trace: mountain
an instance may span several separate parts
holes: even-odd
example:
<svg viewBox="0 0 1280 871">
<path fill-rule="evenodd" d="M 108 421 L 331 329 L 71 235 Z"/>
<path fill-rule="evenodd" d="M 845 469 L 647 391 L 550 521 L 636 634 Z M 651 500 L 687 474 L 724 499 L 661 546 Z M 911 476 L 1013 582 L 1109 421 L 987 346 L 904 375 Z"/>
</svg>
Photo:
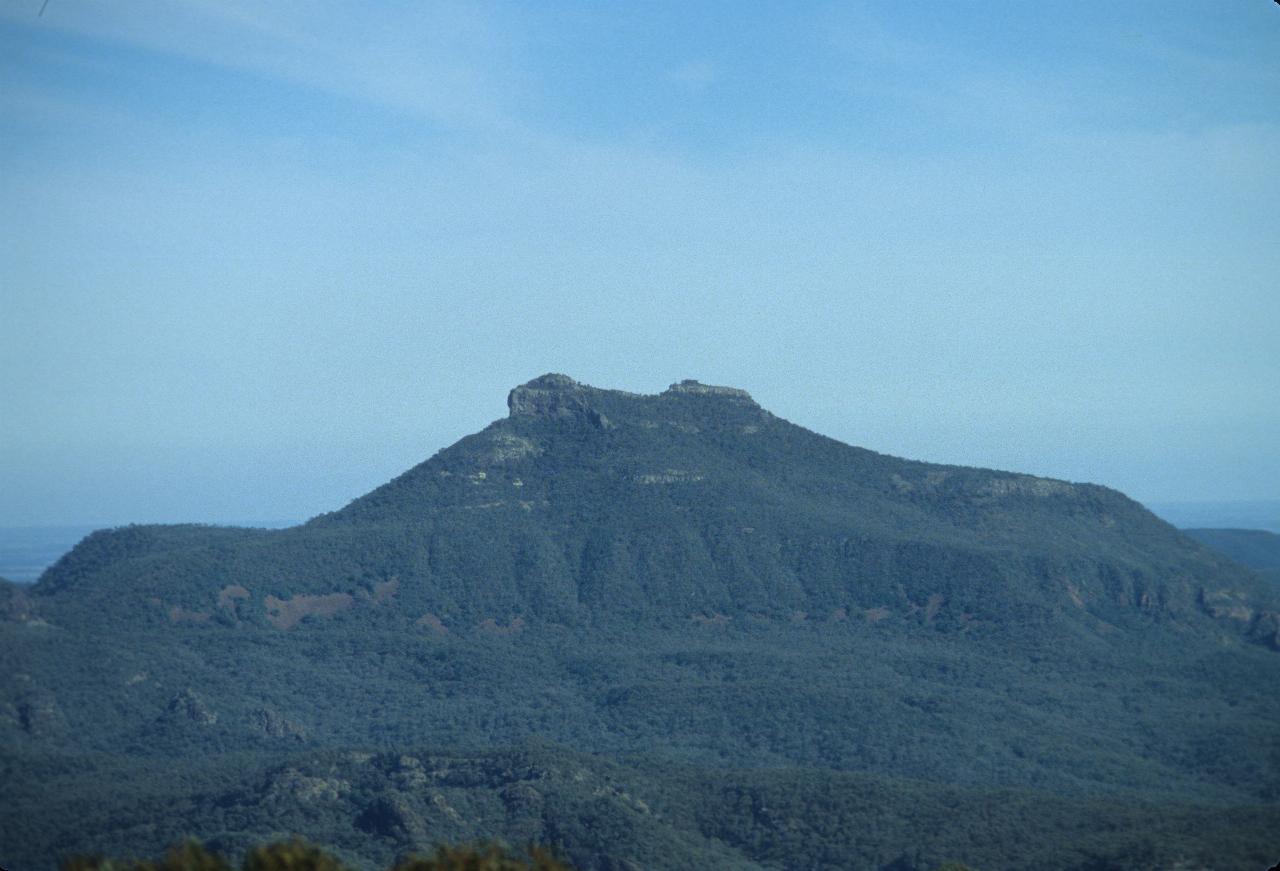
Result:
<svg viewBox="0 0 1280 871">
<path fill-rule="evenodd" d="M 1027 476 L 901 460 L 844 445 L 780 420 L 757 406 L 744 391 L 683 382 L 654 397 L 589 388 L 560 375 L 546 375 L 510 392 L 510 415 L 334 513 L 282 532 L 201 527 L 135 527 L 94 533 L 42 576 L 35 595 L 94 603 L 95 613 L 154 599 L 178 622 L 227 615 L 291 625 L 310 613 L 325 616 L 386 596 L 453 631 L 509 622 L 647 619 L 823 617 L 871 611 L 943 622 L 955 628 L 1075 615 L 1083 622 L 1125 620 L 1144 610 L 1160 619 L 1194 621 L 1205 613 L 1240 617 L 1259 637 L 1274 641 L 1272 616 L 1237 604 L 1260 595 L 1256 581 L 1114 490 Z"/>
<path fill-rule="evenodd" d="M 446 836 L 535 837 L 558 844 L 582 867 L 932 867 L 947 858 L 998 867 L 1099 868 L 1265 861 L 1265 833 L 1280 827 L 1280 606 L 1264 579 L 1166 524 L 1124 495 L 1100 486 L 904 460 L 839 443 L 772 416 L 741 390 L 683 381 L 654 396 L 602 390 L 549 374 L 510 391 L 508 415 L 341 509 L 285 530 L 139 525 L 90 534 L 30 587 L 0 589 L 0 734 L 5 774 L 19 800 L 0 813 L 0 845 L 0 865 L 48 868 L 61 850 L 155 851 L 183 832 L 242 849 L 251 837 L 291 829 L 325 841 L 364 866 Z M 474 760 L 493 776 L 396 775 L 399 757 Z M 583 776 L 520 777 L 508 771 L 531 740 L 555 770 L 580 766 Z M 1029 814 L 1050 828 L 1031 851 L 1014 833 Z"/>
</svg>

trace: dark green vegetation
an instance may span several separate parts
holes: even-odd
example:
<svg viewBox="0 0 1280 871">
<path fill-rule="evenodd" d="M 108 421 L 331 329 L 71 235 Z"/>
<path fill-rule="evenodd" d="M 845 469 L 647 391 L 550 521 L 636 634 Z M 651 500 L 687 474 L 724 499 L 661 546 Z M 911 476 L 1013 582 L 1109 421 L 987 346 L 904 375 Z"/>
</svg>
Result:
<svg viewBox="0 0 1280 871">
<path fill-rule="evenodd" d="M 547 850 L 536 846 L 530 848 L 526 858 L 494 844 L 477 846 L 440 845 L 431 856 L 412 855 L 396 863 L 390 871 L 572 871 Z M 189 840 L 169 848 L 159 861 L 141 860 L 122 860 L 98 857 L 75 857 L 63 864 L 62 871 L 231 871 L 231 864 L 223 857 L 206 849 L 199 841 Z M 242 867 L 243 871 L 344 871 L 345 866 L 336 858 L 317 846 L 298 839 L 257 846 L 247 852 Z"/>
<path fill-rule="evenodd" d="M 439 842 L 492 838 L 553 844 L 578 868 L 931 868 L 951 860 L 982 868 L 1266 868 L 1280 857 L 1280 610 L 1266 582 L 1108 488 L 896 459 L 828 440 L 767 414 L 741 392 L 684 383 L 658 396 L 631 396 L 548 375 L 512 392 L 510 415 L 339 511 L 287 530 L 136 526 L 91 534 L 31 587 L 0 589 L 0 735 L 10 800 L 0 807 L 0 863 L 12 871 L 52 867 L 61 852 L 149 855 L 190 834 L 235 857 L 254 844 L 298 832 L 354 866 L 369 868 Z"/>
<path fill-rule="evenodd" d="M 1226 555 L 1240 564 L 1254 570 L 1273 583 L 1275 589 L 1280 590 L 1280 534 L 1262 530 L 1238 529 L 1185 529 L 1185 534 Z"/>
</svg>

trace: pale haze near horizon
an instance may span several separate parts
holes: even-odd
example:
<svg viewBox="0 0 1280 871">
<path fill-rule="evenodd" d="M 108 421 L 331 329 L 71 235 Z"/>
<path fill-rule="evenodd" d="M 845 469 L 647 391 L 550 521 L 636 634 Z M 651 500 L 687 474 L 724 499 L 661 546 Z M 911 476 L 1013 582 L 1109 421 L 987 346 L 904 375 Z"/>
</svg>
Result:
<svg viewBox="0 0 1280 871">
<path fill-rule="evenodd" d="M 1150 502 L 1280 498 L 1280 7 L 1269 1 L 1217 3 L 543 4 L 129 3 L 14 0 L 0 12 L 0 526 L 301 518 L 334 509 L 505 413 L 506 390 L 550 370 L 599 386 L 655 393 L 683 377 L 743 387 L 772 412 L 828 436 L 891 454 L 1103 483 Z"/>
</svg>

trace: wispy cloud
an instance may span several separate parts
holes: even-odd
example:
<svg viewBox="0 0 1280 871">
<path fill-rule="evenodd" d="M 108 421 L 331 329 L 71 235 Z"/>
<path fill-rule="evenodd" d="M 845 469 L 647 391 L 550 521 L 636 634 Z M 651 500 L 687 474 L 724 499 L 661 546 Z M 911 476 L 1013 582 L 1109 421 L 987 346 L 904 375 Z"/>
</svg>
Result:
<svg viewBox="0 0 1280 871">
<path fill-rule="evenodd" d="M 519 77 L 510 70 L 510 47 L 496 19 L 474 8 L 443 4 L 408 4 L 391 12 L 380 7 L 334 3 L 275 2 L 267 4 L 230 0 L 182 0 L 118 3 L 97 0 L 53 4 L 43 18 L 18 5 L 0 8 L 0 17 L 30 27 L 49 27 L 77 35 L 285 81 L 396 110 L 409 116 L 453 128 L 503 128 L 511 125 L 511 101 L 519 96 Z"/>
</svg>

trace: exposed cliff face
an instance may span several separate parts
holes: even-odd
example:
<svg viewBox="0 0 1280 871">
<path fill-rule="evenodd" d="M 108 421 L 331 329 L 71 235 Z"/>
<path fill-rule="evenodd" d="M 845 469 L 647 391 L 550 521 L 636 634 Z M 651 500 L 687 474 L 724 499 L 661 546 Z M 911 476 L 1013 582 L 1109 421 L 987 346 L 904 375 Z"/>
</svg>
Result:
<svg viewBox="0 0 1280 871">
<path fill-rule="evenodd" d="M 1258 612 L 1254 615 L 1249 625 L 1249 631 L 1250 637 L 1265 645 L 1275 651 L 1280 651 L 1280 611 L 1267 610 Z"/>
<path fill-rule="evenodd" d="M 166 719 L 177 722 L 189 722 L 201 726 L 211 726 L 218 722 L 218 715 L 211 710 L 203 698 L 188 687 L 172 698 L 167 706 Z"/>
<path fill-rule="evenodd" d="M 598 428 L 604 429 L 610 425 L 608 419 L 591 405 L 592 394 L 601 394 L 606 392 L 580 384 L 567 376 L 556 374 L 547 374 L 514 389 L 508 395 L 508 406 L 511 417 L 523 417 L 561 419 L 581 419 Z"/>
<path fill-rule="evenodd" d="M 249 714 L 248 721 L 251 729 L 269 738 L 282 739 L 304 740 L 306 736 L 306 730 L 273 707 L 266 706 L 253 709 Z"/>
<path fill-rule="evenodd" d="M 566 417 L 575 415 L 589 407 L 585 397 L 589 390 L 567 376 L 556 374 L 546 374 L 511 390 L 508 397 L 508 406 L 511 416 L 552 417 Z"/>
</svg>

